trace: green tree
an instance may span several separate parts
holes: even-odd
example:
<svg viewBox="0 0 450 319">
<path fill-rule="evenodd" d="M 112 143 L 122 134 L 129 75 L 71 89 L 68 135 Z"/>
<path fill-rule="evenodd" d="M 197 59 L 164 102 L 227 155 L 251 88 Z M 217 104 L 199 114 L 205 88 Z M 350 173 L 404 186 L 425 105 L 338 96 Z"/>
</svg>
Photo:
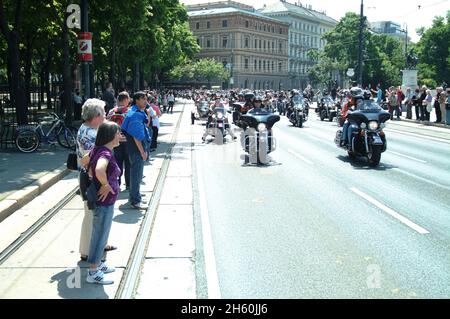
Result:
<svg viewBox="0 0 450 319">
<path fill-rule="evenodd" d="M 23 81 L 21 77 L 20 66 L 20 31 L 23 19 L 23 0 L 17 0 L 13 1 L 9 0 L 0 0 L 0 30 L 6 41 L 7 45 L 7 74 L 10 96 L 10 103 L 16 107 L 17 122 L 20 124 L 27 124 L 27 119 Z"/>
<path fill-rule="evenodd" d="M 433 25 L 428 29 L 423 28 L 416 30 L 421 37 L 414 49 L 418 55 L 419 61 L 418 67 L 419 73 L 419 80 L 424 84 L 442 83 L 445 79 L 447 82 L 450 77 L 450 49 L 449 45 L 450 41 L 450 11 L 448 11 L 446 17 L 436 17 L 433 21 Z"/>
<path fill-rule="evenodd" d="M 386 87 L 390 85 L 397 85 L 401 82 L 400 71 L 405 65 L 405 59 L 400 41 L 389 37 L 385 35 L 374 34 L 370 32 L 366 21 L 364 32 L 364 42 L 365 52 L 363 58 L 363 85 L 380 83 Z M 347 13 L 340 21 L 335 28 L 323 36 L 327 43 L 324 50 L 324 54 L 321 56 L 319 65 L 312 72 L 316 74 L 322 74 L 321 77 L 324 77 L 329 68 L 325 65 L 331 61 L 336 61 L 335 67 L 340 70 L 344 70 L 348 68 L 355 68 L 358 75 L 358 54 L 359 32 L 360 16 L 354 13 Z"/>
<path fill-rule="evenodd" d="M 222 82 L 227 81 L 230 77 L 230 73 L 223 65 L 223 64 L 213 59 L 205 58 L 206 59 L 201 59 L 195 63 L 194 68 L 194 77 L 199 80 L 204 80 L 208 83 L 209 89 L 211 86 L 211 81 L 218 81 Z"/>
</svg>

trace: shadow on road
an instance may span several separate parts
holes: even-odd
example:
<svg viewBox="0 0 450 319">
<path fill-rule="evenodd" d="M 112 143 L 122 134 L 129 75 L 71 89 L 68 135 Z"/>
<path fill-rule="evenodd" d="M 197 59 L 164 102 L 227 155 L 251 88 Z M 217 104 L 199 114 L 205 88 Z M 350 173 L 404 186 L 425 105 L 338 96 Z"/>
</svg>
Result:
<svg viewBox="0 0 450 319">
<path fill-rule="evenodd" d="M 351 160 L 348 156 L 339 155 L 339 156 L 335 157 L 345 163 L 351 164 L 352 167 L 356 170 L 368 170 L 381 171 L 385 171 L 393 169 L 399 167 L 392 165 L 383 163 L 381 160 L 380 164 L 376 167 L 371 167 L 369 164 L 367 159 L 363 157 L 357 157 L 353 160 Z"/>
</svg>

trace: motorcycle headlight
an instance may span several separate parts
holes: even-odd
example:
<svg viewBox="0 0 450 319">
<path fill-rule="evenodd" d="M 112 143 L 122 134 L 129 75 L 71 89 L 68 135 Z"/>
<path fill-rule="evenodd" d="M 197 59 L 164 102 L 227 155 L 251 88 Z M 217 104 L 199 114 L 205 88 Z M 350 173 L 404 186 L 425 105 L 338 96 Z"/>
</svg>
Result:
<svg viewBox="0 0 450 319">
<path fill-rule="evenodd" d="M 267 127 L 265 123 L 260 123 L 259 125 L 258 123 L 257 130 L 261 132 L 261 131 L 265 131 L 267 128 Z"/>
<path fill-rule="evenodd" d="M 366 129 L 367 126 L 366 123 L 361 123 L 360 127 L 362 128 L 360 129 Z"/>
<path fill-rule="evenodd" d="M 221 118 L 222 120 L 224 116 L 223 113 L 220 112 L 217 114 L 217 118 L 221 120 Z"/>
<path fill-rule="evenodd" d="M 376 121 L 370 121 L 368 125 L 369 129 L 374 131 L 378 129 L 378 122 Z"/>
</svg>

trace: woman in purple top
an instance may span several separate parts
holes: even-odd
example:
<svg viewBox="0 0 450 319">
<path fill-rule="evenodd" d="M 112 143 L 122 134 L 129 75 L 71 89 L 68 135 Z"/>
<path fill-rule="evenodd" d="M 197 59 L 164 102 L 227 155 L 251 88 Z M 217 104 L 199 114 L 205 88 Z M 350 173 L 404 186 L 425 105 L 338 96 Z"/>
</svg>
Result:
<svg viewBox="0 0 450 319">
<path fill-rule="evenodd" d="M 105 280 L 104 274 L 116 271 L 113 267 L 108 267 L 105 263 L 105 254 L 104 249 L 108 239 L 114 212 L 114 205 L 117 199 L 119 192 L 119 187 L 118 178 L 121 173 L 113 153 L 113 149 L 119 145 L 121 136 L 120 128 L 116 123 L 107 121 L 103 123 L 98 130 L 94 148 L 91 152 L 89 165 L 97 191 L 98 198 L 96 203 L 96 207 L 93 213 L 93 227 L 90 245 L 88 260 L 90 267 L 87 278 L 87 283 L 106 284 L 113 284 L 113 280 Z"/>
</svg>

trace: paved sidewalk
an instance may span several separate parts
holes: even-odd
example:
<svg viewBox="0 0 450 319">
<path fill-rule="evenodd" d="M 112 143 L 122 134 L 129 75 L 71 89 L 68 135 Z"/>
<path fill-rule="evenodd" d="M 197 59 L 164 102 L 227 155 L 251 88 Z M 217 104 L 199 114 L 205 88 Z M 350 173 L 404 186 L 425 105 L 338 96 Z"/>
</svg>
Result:
<svg viewBox="0 0 450 319">
<path fill-rule="evenodd" d="M 68 150 L 58 146 L 53 147 L 45 146 L 41 146 L 36 152 L 28 154 L 22 153 L 15 149 L 0 150 L 0 173 L 2 177 L 2 183 L 0 183 L 0 201 L 12 193 L 22 189 L 26 186 L 36 181 L 43 176 L 51 171 L 57 169 L 65 163 L 67 158 Z"/>
<path fill-rule="evenodd" d="M 28 154 L 22 153 L 15 149 L 0 150 L 0 173 L 2 177 L 2 183 L 0 183 L 0 222 L 28 203 L 64 177 L 69 173 L 65 165 L 67 157 L 68 150 L 58 146 L 49 146 L 45 145 L 40 147 L 36 152 Z"/>
</svg>

